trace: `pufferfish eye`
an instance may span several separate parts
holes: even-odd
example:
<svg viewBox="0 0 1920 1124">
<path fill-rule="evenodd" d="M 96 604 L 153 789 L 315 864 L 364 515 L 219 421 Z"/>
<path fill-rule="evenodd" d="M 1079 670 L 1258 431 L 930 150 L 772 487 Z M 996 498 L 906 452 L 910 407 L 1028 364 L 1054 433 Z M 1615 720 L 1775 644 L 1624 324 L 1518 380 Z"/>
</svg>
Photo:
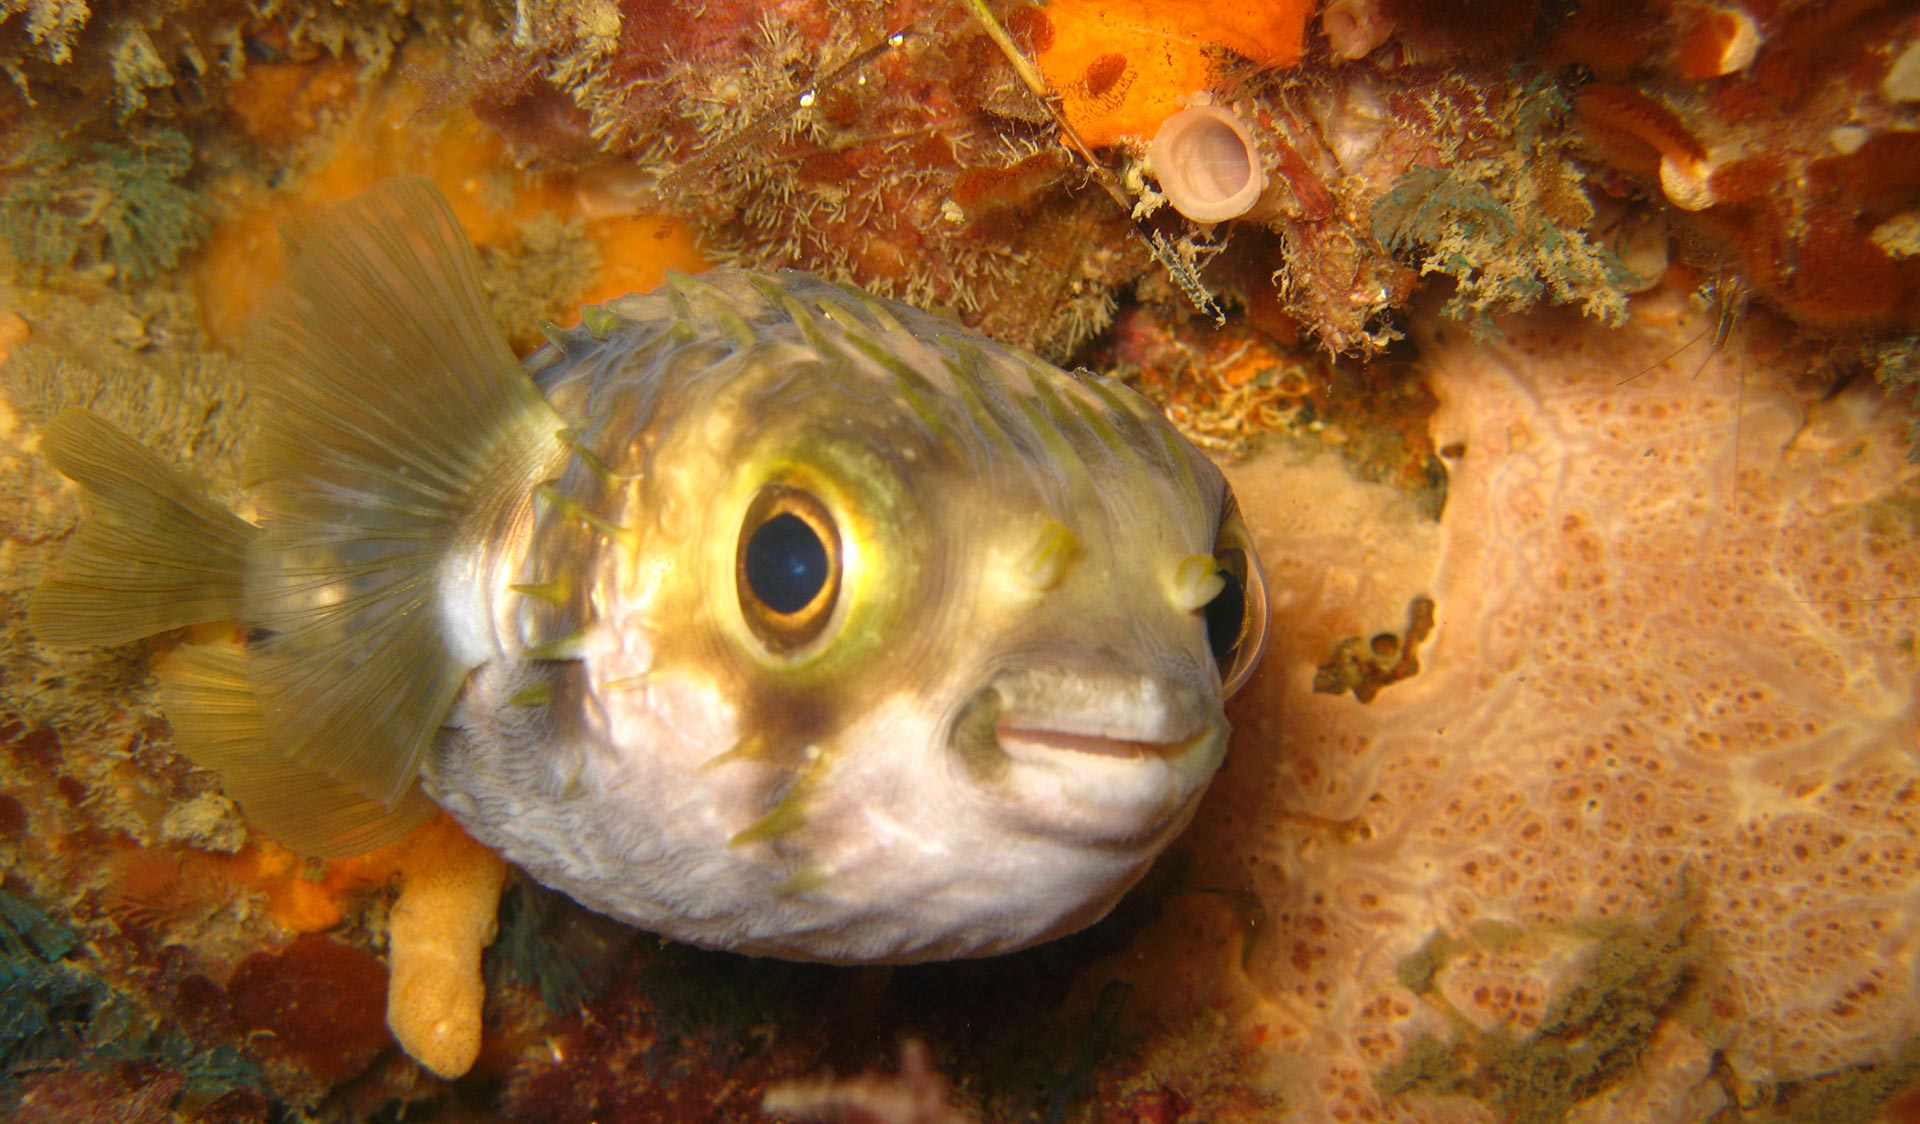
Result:
<svg viewBox="0 0 1920 1124">
<path fill-rule="evenodd" d="M 774 653 L 789 653 L 816 638 L 829 622 L 840 588 L 841 549 L 838 529 L 830 513 L 817 498 L 802 490 L 773 484 L 761 490 L 747 509 L 737 547 L 736 582 L 743 617 L 757 638 Z"/>
<path fill-rule="evenodd" d="M 1247 530 L 1236 507 L 1230 507 L 1216 539 L 1214 557 L 1223 586 L 1202 612 L 1211 651 L 1220 671 L 1224 695 L 1231 695 L 1247 682 L 1265 647 L 1268 611 L 1264 578 L 1253 555 Z"/>
<path fill-rule="evenodd" d="M 1243 583 L 1223 559 L 1216 555 L 1216 561 L 1220 562 L 1219 576 L 1226 582 L 1221 591 L 1204 608 L 1204 619 L 1211 652 L 1216 661 L 1225 662 L 1230 661 L 1243 640 L 1246 627 L 1245 589 Z"/>
</svg>

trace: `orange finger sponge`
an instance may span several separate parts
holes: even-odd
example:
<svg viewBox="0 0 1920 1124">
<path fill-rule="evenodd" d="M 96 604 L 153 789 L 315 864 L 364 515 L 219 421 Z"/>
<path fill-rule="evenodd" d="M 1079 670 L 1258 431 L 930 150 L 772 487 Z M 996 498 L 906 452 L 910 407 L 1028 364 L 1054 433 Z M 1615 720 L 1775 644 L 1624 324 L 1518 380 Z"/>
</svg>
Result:
<svg viewBox="0 0 1920 1124">
<path fill-rule="evenodd" d="M 442 815 L 408 836 L 400 893 L 390 914 L 390 978 L 387 1002 L 387 1025 L 406 1052 L 435 1074 L 451 1080 L 466 1073 L 478 1055 L 481 1042 L 484 989 L 480 963 L 481 951 L 493 941 L 499 900 L 506 873 L 504 861 L 466 835 L 452 820 Z"/>
</svg>

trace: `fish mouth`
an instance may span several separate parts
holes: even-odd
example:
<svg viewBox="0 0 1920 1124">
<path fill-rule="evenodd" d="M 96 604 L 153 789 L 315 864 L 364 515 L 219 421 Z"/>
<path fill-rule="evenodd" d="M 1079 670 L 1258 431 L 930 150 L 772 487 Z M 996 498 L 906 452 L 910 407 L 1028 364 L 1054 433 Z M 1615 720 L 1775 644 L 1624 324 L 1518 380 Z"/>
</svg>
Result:
<svg viewBox="0 0 1920 1124">
<path fill-rule="evenodd" d="M 1043 753 L 1083 754 L 1098 757 L 1122 759 L 1139 759 L 1151 756 L 1177 755 L 1191 746 L 1192 736 L 1170 741 L 1084 732 L 1072 728 L 1071 722 L 1024 719 L 1014 720 L 1003 717 L 995 726 L 995 735 L 1003 752 L 1016 759 Z"/>
<path fill-rule="evenodd" d="M 1114 682 L 1080 682 L 1066 697 L 1069 707 L 1040 705 L 1029 693 L 996 686 L 983 691 L 970 708 L 971 750 L 962 750 L 997 813 L 1024 831 L 1091 844 L 1158 846 L 1182 826 L 1223 757 L 1228 727 L 1216 694 L 1186 693 L 1158 681 L 1134 679 Z"/>
</svg>

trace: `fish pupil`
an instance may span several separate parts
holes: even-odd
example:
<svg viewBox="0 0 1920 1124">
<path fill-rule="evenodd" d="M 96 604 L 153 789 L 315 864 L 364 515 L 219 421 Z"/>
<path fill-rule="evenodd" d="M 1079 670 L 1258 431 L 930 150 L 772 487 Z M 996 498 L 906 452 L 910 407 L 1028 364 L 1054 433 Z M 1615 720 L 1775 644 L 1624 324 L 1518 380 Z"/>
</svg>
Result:
<svg viewBox="0 0 1920 1124">
<path fill-rule="evenodd" d="M 1210 649 L 1216 661 L 1224 662 L 1235 653 L 1243 636 L 1246 609 L 1244 586 L 1236 574 L 1224 568 L 1218 572 L 1225 584 L 1221 591 L 1204 607 L 1204 618 Z"/>
<path fill-rule="evenodd" d="M 826 584 L 829 574 L 829 559 L 826 547 L 816 532 L 805 520 L 791 513 L 782 513 L 769 519 L 753 532 L 748 542 L 745 557 L 745 573 L 752 592 L 768 609 L 781 614 L 795 614 L 812 602 Z"/>
</svg>

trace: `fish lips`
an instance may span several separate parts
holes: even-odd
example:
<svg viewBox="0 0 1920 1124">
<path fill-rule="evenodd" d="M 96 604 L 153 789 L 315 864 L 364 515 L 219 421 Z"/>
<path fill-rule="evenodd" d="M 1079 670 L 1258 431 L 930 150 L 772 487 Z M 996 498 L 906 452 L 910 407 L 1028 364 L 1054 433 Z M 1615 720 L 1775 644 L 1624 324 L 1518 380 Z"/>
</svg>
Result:
<svg viewBox="0 0 1920 1124">
<path fill-rule="evenodd" d="M 1024 832 L 1094 845 L 1158 848 L 1180 829 L 1224 756 L 1229 729 L 1217 696 L 1143 677 L 1045 682 L 1017 674 L 1001 676 L 977 694 L 955 724 L 953 743 L 968 769 L 986 790 L 995 815 Z"/>
</svg>

